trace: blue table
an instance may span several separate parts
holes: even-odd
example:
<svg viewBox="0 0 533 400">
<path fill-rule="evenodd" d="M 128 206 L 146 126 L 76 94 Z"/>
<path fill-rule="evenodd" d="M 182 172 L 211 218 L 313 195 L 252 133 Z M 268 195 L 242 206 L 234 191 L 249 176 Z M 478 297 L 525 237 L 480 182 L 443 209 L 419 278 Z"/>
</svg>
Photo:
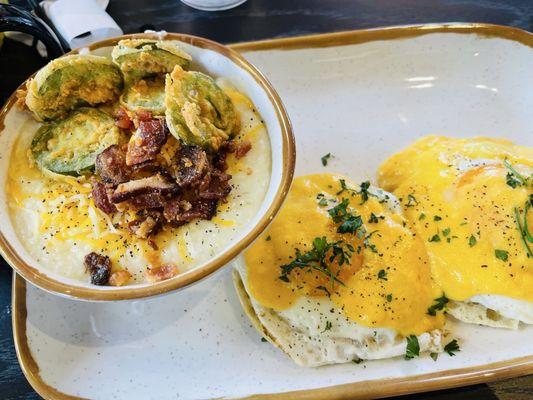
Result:
<svg viewBox="0 0 533 400">
<path fill-rule="evenodd" d="M 210 38 L 225 43 L 307 34 L 395 25 L 441 22 L 483 22 L 514 26 L 533 32 L 533 0 L 324 0 L 252 0 L 233 10 L 213 13 L 198 11 L 183 5 L 177 0 L 112 0 L 107 10 L 127 34 L 150 29 L 189 33 Z M 0 400 L 40 399 L 27 382 L 19 368 L 13 344 L 11 326 L 11 269 L 0 257 Z M 533 398 L 533 377 L 525 377 L 487 385 L 478 385 L 451 390 L 401 397 L 396 399 L 504 399 L 523 400 Z M 32 48 L 7 40 L 0 52 L 0 101 L 4 101 L 11 92 L 29 75 L 45 63 Z M 11 0 L 13 4 L 25 5 L 23 0 Z"/>
</svg>

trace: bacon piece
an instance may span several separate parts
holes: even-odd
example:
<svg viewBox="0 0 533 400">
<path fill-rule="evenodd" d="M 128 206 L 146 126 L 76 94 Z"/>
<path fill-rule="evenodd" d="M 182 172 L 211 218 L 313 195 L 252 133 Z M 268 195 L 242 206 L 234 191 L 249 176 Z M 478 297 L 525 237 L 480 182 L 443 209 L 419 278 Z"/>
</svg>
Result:
<svg viewBox="0 0 533 400">
<path fill-rule="evenodd" d="M 110 198 L 113 203 L 120 203 L 137 196 L 149 193 L 158 193 L 162 195 L 176 193 L 179 188 L 175 183 L 169 181 L 160 174 L 157 174 L 149 177 L 126 182 L 119 185 L 112 194 Z"/>
<path fill-rule="evenodd" d="M 153 160 L 160 151 L 167 139 L 169 131 L 164 120 L 160 119 L 151 119 L 147 120 L 141 120 L 137 129 L 131 137 L 128 146 L 126 157 L 126 164 L 129 166 L 146 162 L 146 161 Z"/>
<path fill-rule="evenodd" d="M 235 144 L 235 157 L 238 159 L 242 158 L 251 150 L 252 146 L 251 142 L 244 140 L 246 141 L 240 141 Z"/>
<path fill-rule="evenodd" d="M 127 284 L 130 280 L 132 276 L 131 275 L 127 270 L 120 270 L 111 274 L 110 278 L 109 279 L 109 285 L 114 286 L 123 286 Z"/>
<path fill-rule="evenodd" d="M 160 215 L 147 215 L 146 217 L 141 219 L 130 222 L 128 228 L 137 236 L 145 239 L 151 235 L 157 233 L 161 226 L 160 221 Z"/>
<path fill-rule="evenodd" d="M 197 146 L 184 146 L 176 153 L 177 164 L 175 167 L 173 175 L 180 187 L 188 187 L 200 182 L 200 181 L 210 167 L 206 152 Z"/>
<path fill-rule="evenodd" d="M 107 189 L 105 185 L 101 182 L 93 179 L 92 184 L 92 196 L 94 204 L 102 211 L 107 214 L 114 214 L 117 210 L 114 204 L 110 201 Z"/>
<path fill-rule="evenodd" d="M 119 108 L 116 113 L 115 116 L 115 125 L 120 128 L 123 129 L 128 130 L 133 129 L 134 125 L 133 122 L 127 113 L 123 108 Z"/>
<path fill-rule="evenodd" d="M 173 199 L 165 205 L 163 214 L 167 222 L 173 223 L 179 225 L 189 222 L 195 219 L 205 219 L 210 220 L 216 214 L 217 200 L 200 199 L 196 199 L 193 201 L 189 201 L 177 199 Z"/>
<path fill-rule="evenodd" d="M 141 210 L 152 209 L 163 208 L 166 202 L 165 197 L 161 193 L 155 192 L 153 193 L 148 193 L 133 197 L 127 201 L 124 205 L 132 208 L 135 210 Z"/>
<path fill-rule="evenodd" d="M 209 180 L 207 185 L 200 187 L 199 196 L 200 198 L 214 200 L 223 199 L 228 196 L 231 191 L 231 187 L 228 181 L 231 179 L 231 175 L 221 172 L 217 170 L 213 170 L 209 175 Z"/>
<path fill-rule="evenodd" d="M 153 283 L 169 279 L 177 275 L 179 271 L 176 265 L 170 264 L 166 264 L 158 267 L 152 268 L 148 268 L 145 273 L 145 275 L 148 281 Z"/>
<path fill-rule="evenodd" d="M 100 255 L 99 253 L 91 252 L 85 256 L 84 261 L 86 271 L 90 273 L 91 279 L 91 283 L 95 285 L 105 285 L 109 282 L 111 267 L 111 262 L 109 257 Z"/>
<path fill-rule="evenodd" d="M 96 172 L 105 182 L 116 185 L 128 181 L 131 176 L 131 169 L 126 164 L 126 153 L 124 149 L 117 145 L 112 145 L 97 156 L 95 164 Z"/>
</svg>

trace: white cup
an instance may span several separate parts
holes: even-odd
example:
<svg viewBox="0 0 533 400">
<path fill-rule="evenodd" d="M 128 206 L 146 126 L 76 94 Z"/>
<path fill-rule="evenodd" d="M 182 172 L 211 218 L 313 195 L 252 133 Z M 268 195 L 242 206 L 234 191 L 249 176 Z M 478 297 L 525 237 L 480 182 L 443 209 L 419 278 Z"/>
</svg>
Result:
<svg viewBox="0 0 533 400">
<path fill-rule="evenodd" d="M 189 6 L 200 10 L 211 11 L 217 11 L 230 9 L 238 6 L 247 0 L 180 0 L 185 4 Z"/>
</svg>

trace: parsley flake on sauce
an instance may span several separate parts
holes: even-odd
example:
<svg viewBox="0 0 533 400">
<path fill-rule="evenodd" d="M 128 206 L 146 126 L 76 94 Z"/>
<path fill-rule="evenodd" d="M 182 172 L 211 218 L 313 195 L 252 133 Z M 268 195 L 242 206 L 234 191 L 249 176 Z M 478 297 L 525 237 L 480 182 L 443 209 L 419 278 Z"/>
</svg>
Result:
<svg viewBox="0 0 533 400">
<path fill-rule="evenodd" d="M 414 207 L 414 206 L 419 204 L 417 200 L 413 194 L 409 194 L 408 197 L 408 201 L 406 205 L 406 207 Z"/>
<path fill-rule="evenodd" d="M 326 275 L 330 280 L 332 288 L 336 282 L 344 286 L 344 283 L 337 278 L 340 268 L 336 274 L 330 269 L 330 265 L 336 262 L 339 267 L 349 263 L 352 255 L 355 250 L 352 245 L 341 240 L 334 242 L 329 242 L 325 237 L 316 237 L 313 241 L 311 250 L 303 254 L 299 249 L 295 250 L 295 257 L 290 263 L 280 266 L 281 272 L 279 279 L 285 282 L 290 282 L 289 275 L 295 269 L 307 270 L 308 271 L 314 270 Z"/>
<path fill-rule="evenodd" d="M 441 240 L 440 236 L 438 235 L 440 234 L 436 234 L 434 235 L 430 238 L 427 240 L 430 242 L 440 242 Z"/>
<path fill-rule="evenodd" d="M 381 269 L 378 273 L 378 279 L 381 279 L 386 281 L 388 280 L 387 277 L 387 272 L 383 269 Z"/>
<path fill-rule="evenodd" d="M 508 252 L 504 250 L 499 249 L 495 249 L 495 257 L 503 261 L 507 261 L 508 259 Z"/>
<path fill-rule="evenodd" d="M 327 166 L 328 162 L 331 157 L 331 153 L 327 153 L 327 154 L 321 157 L 321 161 L 323 166 Z"/>
<path fill-rule="evenodd" d="M 533 252 L 528 243 L 533 243 L 533 235 L 529 231 L 527 215 L 529 210 L 533 207 L 533 193 L 526 202 L 526 203 L 522 212 L 518 207 L 514 207 L 515 220 L 516 226 L 519 232 L 521 241 L 525 249 L 528 258 L 533 258 Z"/>
<path fill-rule="evenodd" d="M 444 309 L 446 305 L 449 301 L 449 300 L 444 294 L 440 297 L 435 299 L 435 303 L 428 308 L 427 313 L 428 315 L 432 316 L 436 316 L 436 312 Z"/>
<path fill-rule="evenodd" d="M 509 171 L 506 176 L 506 182 L 510 187 L 515 188 L 519 186 L 529 186 L 533 185 L 533 181 L 531 177 L 526 177 L 521 174 L 510 164 L 508 160 L 504 160 L 504 165 Z"/>
<path fill-rule="evenodd" d="M 474 235 L 471 235 L 468 242 L 470 247 L 472 247 L 476 245 L 477 244 L 477 240 Z"/>
</svg>

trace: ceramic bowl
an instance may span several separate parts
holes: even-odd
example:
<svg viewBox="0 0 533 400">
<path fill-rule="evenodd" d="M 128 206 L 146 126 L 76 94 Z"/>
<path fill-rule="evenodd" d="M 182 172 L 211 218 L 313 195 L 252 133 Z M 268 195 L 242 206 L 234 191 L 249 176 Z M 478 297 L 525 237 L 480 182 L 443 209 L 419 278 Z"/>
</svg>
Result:
<svg viewBox="0 0 533 400">
<path fill-rule="evenodd" d="M 145 33 L 118 37 L 94 43 L 88 49 L 91 53 L 100 54 L 110 53 L 110 48 L 120 40 L 128 38 L 151 38 L 179 40 L 201 69 L 213 76 L 227 78 L 236 88 L 252 100 L 267 127 L 271 148 L 271 176 L 265 197 L 256 214 L 241 230 L 229 244 L 224 247 L 212 258 L 179 275 L 161 282 L 136 284 L 120 287 L 97 286 L 64 277 L 46 270 L 27 252 L 15 232 L 10 217 L 5 188 L 11 151 L 17 136 L 15 128 L 32 116 L 27 112 L 22 112 L 15 106 L 16 98 L 15 93 L 10 97 L 0 112 L 0 251 L 5 260 L 25 279 L 38 287 L 57 294 L 85 300 L 118 300 L 140 298 L 161 294 L 187 286 L 211 274 L 225 265 L 246 248 L 265 228 L 279 209 L 289 189 L 295 167 L 295 144 L 289 119 L 279 96 L 265 77 L 239 54 L 225 46 L 206 39 L 183 34 L 165 33 Z M 72 52 L 77 53 L 79 49 Z"/>
</svg>

